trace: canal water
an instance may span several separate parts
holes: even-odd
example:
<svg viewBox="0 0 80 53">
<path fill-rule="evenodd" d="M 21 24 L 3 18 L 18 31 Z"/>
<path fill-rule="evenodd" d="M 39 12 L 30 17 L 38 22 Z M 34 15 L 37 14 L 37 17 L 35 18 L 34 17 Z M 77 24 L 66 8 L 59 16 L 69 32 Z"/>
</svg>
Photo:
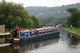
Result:
<svg viewBox="0 0 80 53">
<path fill-rule="evenodd" d="M 0 47 L 0 53 L 80 53 L 80 39 L 75 37 L 71 34 L 69 34 L 66 32 L 62 30 L 60 32 L 60 37 L 48 39 L 47 40 L 43 40 L 36 42 L 27 43 L 15 44 L 11 45 L 13 44 L 6 46 Z M 0 45 L 1 45 L 1 44 L 0 43 Z"/>
</svg>

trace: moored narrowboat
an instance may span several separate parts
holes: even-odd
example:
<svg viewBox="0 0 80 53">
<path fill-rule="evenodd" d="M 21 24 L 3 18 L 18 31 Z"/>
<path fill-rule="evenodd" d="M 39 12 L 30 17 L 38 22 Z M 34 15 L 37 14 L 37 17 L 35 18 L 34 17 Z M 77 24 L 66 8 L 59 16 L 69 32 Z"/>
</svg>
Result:
<svg viewBox="0 0 80 53">
<path fill-rule="evenodd" d="M 26 41 L 32 40 L 45 37 L 46 35 L 46 37 L 53 34 L 58 34 L 60 33 L 60 29 L 59 31 L 58 27 L 47 27 L 43 28 L 39 28 L 27 30 L 22 30 L 16 31 L 12 31 L 10 34 L 11 37 L 9 38 L 9 42 L 16 43 Z M 55 35 L 53 35 L 53 36 L 54 36 Z"/>
</svg>

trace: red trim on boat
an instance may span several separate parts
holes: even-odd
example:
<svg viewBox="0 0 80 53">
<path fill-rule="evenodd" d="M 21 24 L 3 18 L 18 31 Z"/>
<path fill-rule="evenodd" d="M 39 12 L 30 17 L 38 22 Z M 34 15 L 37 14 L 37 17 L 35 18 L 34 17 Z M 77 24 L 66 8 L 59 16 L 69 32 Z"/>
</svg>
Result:
<svg viewBox="0 0 80 53">
<path fill-rule="evenodd" d="M 19 47 L 20 45 L 18 43 L 17 45 L 13 45 L 13 47 Z"/>
<path fill-rule="evenodd" d="M 20 40 L 13 40 L 13 42 L 20 42 Z"/>
</svg>

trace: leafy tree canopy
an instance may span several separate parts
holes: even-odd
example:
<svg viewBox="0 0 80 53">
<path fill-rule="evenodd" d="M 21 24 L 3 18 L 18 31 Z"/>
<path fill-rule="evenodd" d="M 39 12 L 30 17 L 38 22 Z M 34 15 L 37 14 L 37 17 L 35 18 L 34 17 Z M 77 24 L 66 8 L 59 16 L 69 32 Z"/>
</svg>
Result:
<svg viewBox="0 0 80 53">
<path fill-rule="evenodd" d="M 68 25 L 74 25 L 72 26 L 76 27 L 80 26 L 79 24 L 80 18 L 80 11 L 76 8 L 71 8 L 67 9 L 67 11 L 72 14 L 68 17 Z"/>
<path fill-rule="evenodd" d="M 4 0 L 1 1 L 3 2 L 0 2 L 0 24 L 5 24 L 7 30 L 8 29 L 12 28 L 16 25 L 18 25 L 22 27 L 29 27 L 34 25 L 34 23 L 33 23 L 35 20 L 36 19 L 37 21 L 35 22 L 38 22 L 38 25 L 39 23 L 37 19 L 36 18 L 36 17 L 33 18 L 35 18 L 34 20 L 30 18 L 30 17 L 27 10 L 25 10 L 23 6 L 21 5 L 23 4 L 18 4 L 11 2 L 7 2 Z M 37 26 L 37 25 L 36 24 L 36 26 Z"/>
</svg>

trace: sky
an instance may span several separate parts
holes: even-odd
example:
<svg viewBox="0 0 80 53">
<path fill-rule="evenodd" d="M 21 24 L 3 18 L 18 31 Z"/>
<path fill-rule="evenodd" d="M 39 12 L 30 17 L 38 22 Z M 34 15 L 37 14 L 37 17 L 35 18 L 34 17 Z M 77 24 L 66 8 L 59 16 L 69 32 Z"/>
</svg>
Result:
<svg viewBox="0 0 80 53">
<path fill-rule="evenodd" d="M 42 6 L 53 7 L 58 6 L 67 5 L 71 4 L 80 3 L 80 0 L 6 0 L 4 1 L 11 2 L 19 3 L 23 4 L 24 7 L 33 6 Z M 1 1 L 2 0 L 0 0 L 0 1 Z"/>
</svg>

